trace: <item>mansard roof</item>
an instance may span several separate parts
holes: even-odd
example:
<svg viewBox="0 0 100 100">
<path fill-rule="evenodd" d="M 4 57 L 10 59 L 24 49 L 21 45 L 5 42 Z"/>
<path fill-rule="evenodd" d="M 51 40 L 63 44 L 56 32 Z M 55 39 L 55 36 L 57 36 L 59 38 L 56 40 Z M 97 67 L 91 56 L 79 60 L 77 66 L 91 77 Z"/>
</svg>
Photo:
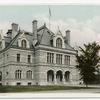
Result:
<svg viewBox="0 0 100 100">
<path fill-rule="evenodd" d="M 45 26 L 47 25 L 45 23 L 44 25 L 38 28 L 37 31 L 37 35 L 38 41 L 37 45 L 41 44 L 46 45 L 48 45 L 49 47 L 50 43 L 49 45 L 47 41 L 50 40 L 52 40 L 56 35 L 49 29 Z M 22 33 L 23 31 L 21 30 L 19 30 L 16 36 L 12 39 L 10 39 L 12 38 L 7 36 L 3 37 L 5 38 L 5 47 L 6 45 L 5 49 L 7 49 L 13 46 L 16 46 L 17 48 L 17 41 L 15 44 L 15 42 Z M 31 47 L 30 45 L 31 49 L 30 47 L 31 50 L 33 48 L 32 43 L 33 45 L 34 35 L 32 32 L 24 31 L 25 37 L 26 36 L 28 38 L 29 42 L 32 42 L 30 43 Z M 75 49 L 70 46 L 71 45 L 65 44 L 65 45 L 66 49 L 70 50 L 74 50 Z M 12 32 L 11 28 L 9 31 L 8 29 L 7 35 L 8 33 L 12 33 Z"/>
<path fill-rule="evenodd" d="M 46 24 L 44 24 L 44 25 L 37 29 L 37 33 L 38 32 L 43 29 L 47 29 L 48 31 L 51 35 L 55 35 L 51 30 L 47 28 Z"/>
</svg>

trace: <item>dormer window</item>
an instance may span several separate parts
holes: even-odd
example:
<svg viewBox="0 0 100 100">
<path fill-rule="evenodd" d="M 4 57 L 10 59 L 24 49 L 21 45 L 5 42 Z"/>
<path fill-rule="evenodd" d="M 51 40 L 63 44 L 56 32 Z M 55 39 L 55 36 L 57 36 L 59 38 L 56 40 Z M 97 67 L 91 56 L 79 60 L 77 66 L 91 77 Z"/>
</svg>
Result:
<svg viewBox="0 0 100 100">
<path fill-rule="evenodd" d="M 25 48 L 27 47 L 27 43 L 26 40 L 22 40 L 21 45 L 24 49 Z"/>
<path fill-rule="evenodd" d="M 56 47 L 61 48 L 62 48 L 62 39 L 61 38 L 57 38 L 56 43 Z"/>
</svg>

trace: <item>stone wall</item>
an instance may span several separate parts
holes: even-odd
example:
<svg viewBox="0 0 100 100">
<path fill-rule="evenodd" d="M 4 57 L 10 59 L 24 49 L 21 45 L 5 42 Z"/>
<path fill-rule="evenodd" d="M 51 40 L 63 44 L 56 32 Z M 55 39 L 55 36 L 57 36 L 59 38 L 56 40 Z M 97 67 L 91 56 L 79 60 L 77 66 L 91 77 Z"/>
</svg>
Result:
<svg viewBox="0 0 100 100">
<path fill-rule="evenodd" d="M 56 51 L 56 47 L 54 51 L 44 49 L 36 49 L 35 52 L 31 50 L 27 50 L 11 48 L 5 52 L 1 54 L 0 53 L 0 58 L 3 60 L 0 63 L 0 71 L 2 71 L 3 75 L 2 80 L 2 84 L 5 85 L 16 85 L 18 82 L 22 84 L 20 85 L 27 85 L 30 81 L 31 83 L 31 85 L 68 85 L 79 84 L 78 77 L 79 79 L 78 71 L 75 66 L 76 64 L 75 59 L 76 59 L 74 54 L 68 54 L 64 52 L 60 52 Z M 47 81 L 47 73 L 49 70 L 53 70 L 54 74 L 54 81 L 52 83 L 48 82 Z M 54 63 L 52 64 L 48 64 L 47 61 L 47 52 L 54 53 Z M 56 54 L 61 54 L 63 55 L 62 64 L 56 64 Z M 57 71 L 61 71 L 62 73 L 62 78 L 63 76 L 62 82 L 58 83 L 56 77 Z M 70 66 L 64 64 L 64 55 L 69 55 L 71 60 L 70 61 Z M 22 75 L 21 79 L 15 79 L 15 72 L 16 70 L 20 70 L 22 71 Z M 26 73 L 29 69 L 30 70 L 33 72 L 32 76 L 33 76 L 31 80 L 26 79 Z M 64 76 L 66 71 L 69 71 L 70 73 L 70 80 L 67 82 L 65 82 L 65 76 Z M 27 60 L 27 56 L 30 55 L 31 55 L 31 63 L 28 63 Z M 20 54 L 20 62 L 17 62 L 17 54 Z M 6 56 L 3 56 L 4 55 Z"/>
</svg>

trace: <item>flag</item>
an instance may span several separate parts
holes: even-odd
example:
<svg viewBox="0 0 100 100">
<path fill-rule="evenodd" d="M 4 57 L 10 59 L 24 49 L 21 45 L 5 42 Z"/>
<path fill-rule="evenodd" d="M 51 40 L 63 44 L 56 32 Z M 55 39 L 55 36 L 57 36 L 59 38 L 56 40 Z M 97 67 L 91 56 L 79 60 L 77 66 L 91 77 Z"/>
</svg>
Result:
<svg viewBox="0 0 100 100">
<path fill-rule="evenodd" d="M 51 9 L 49 7 L 49 16 L 51 16 Z"/>
</svg>

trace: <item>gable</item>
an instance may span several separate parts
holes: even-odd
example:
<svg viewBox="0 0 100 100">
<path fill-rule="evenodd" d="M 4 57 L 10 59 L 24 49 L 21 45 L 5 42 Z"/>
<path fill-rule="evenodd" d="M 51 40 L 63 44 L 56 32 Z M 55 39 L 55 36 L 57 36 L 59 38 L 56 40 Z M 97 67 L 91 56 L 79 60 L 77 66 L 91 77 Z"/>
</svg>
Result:
<svg viewBox="0 0 100 100">
<path fill-rule="evenodd" d="M 44 30 L 40 44 L 46 45 L 50 46 L 50 42 L 51 36 L 48 30 L 46 29 L 44 29 Z"/>
<path fill-rule="evenodd" d="M 18 32 L 17 34 L 12 40 L 7 43 L 5 44 L 7 44 L 6 48 L 13 47 L 21 47 L 21 40 L 24 39 L 27 41 L 27 45 L 29 45 L 26 47 L 31 48 L 32 46 L 33 35 L 31 33 L 27 33 L 22 31 Z M 6 38 L 7 38 L 7 37 L 6 36 Z M 6 40 L 7 42 L 7 39 Z"/>
<path fill-rule="evenodd" d="M 22 40 L 25 40 L 27 44 L 27 48 L 31 48 L 32 47 L 33 35 L 25 32 L 21 32 L 21 33 L 16 39 L 13 44 L 14 45 L 18 47 L 21 47 L 21 44 Z"/>
<path fill-rule="evenodd" d="M 54 33 L 47 28 L 45 24 L 43 26 L 38 29 L 37 37 L 38 37 L 39 44 L 46 45 L 50 46 L 50 41 L 52 37 L 54 34 Z"/>
</svg>

